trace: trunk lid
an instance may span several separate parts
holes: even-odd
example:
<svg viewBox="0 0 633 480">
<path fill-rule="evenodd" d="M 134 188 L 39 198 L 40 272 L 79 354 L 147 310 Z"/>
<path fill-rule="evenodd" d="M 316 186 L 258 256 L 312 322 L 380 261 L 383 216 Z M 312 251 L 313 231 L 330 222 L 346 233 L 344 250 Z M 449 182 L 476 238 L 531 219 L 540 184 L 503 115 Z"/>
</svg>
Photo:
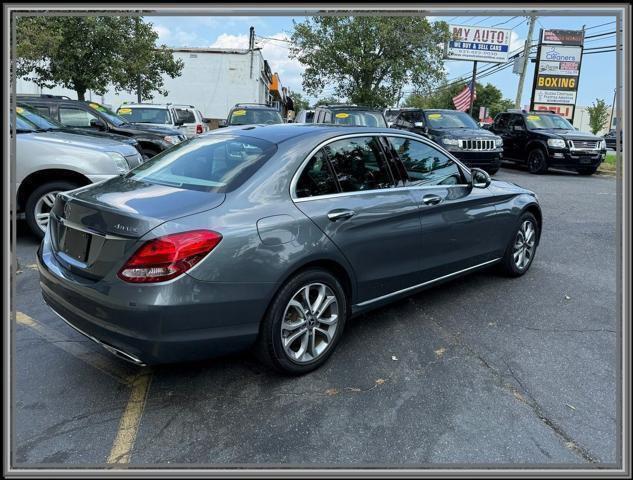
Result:
<svg viewBox="0 0 633 480">
<path fill-rule="evenodd" d="M 121 267 L 137 247 L 141 237 L 164 222 L 215 208 L 224 201 L 225 195 L 221 193 L 195 191 L 137 181 L 123 177 L 118 177 L 111 180 L 58 195 L 49 221 L 52 247 L 57 258 L 68 269 L 87 278 L 98 279 Z"/>
</svg>

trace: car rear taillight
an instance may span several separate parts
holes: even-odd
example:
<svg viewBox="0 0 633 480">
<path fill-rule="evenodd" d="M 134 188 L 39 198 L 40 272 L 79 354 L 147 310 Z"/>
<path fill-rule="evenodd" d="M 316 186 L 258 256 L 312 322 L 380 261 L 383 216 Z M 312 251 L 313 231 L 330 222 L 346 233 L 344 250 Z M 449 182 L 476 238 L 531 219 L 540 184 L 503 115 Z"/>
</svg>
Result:
<svg viewBox="0 0 633 480">
<path fill-rule="evenodd" d="M 160 282 L 175 278 L 190 269 L 199 262 L 218 245 L 222 238 L 221 234 L 207 230 L 196 230 L 187 232 L 164 236 L 147 242 L 137 250 L 118 273 L 119 278 L 127 282 L 138 283 L 145 283 Z"/>
<path fill-rule="evenodd" d="M 201 124 L 197 124 L 196 127 L 196 134 L 202 134 L 203 132 L 203 125 Z"/>
</svg>

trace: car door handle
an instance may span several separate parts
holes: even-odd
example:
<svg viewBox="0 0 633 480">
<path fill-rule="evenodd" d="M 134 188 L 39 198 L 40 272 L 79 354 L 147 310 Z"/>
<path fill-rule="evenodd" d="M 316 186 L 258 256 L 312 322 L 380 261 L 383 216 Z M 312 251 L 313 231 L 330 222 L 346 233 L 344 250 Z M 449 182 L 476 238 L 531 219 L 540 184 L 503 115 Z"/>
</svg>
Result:
<svg viewBox="0 0 633 480">
<path fill-rule="evenodd" d="M 329 219 L 329 220 L 333 221 L 342 220 L 348 219 L 354 216 L 356 212 L 352 210 L 346 209 L 337 209 L 330 211 L 327 215 Z"/>
<path fill-rule="evenodd" d="M 438 204 L 443 200 L 440 196 L 432 194 L 428 194 L 430 195 L 425 195 L 422 200 L 425 205 L 434 205 Z"/>
</svg>

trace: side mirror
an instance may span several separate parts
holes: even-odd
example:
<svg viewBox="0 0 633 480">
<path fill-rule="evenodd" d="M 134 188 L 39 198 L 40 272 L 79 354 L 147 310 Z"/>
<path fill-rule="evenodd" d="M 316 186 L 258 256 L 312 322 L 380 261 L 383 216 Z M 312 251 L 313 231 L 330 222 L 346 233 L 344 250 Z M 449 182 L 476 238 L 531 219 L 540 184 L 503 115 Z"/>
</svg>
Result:
<svg viewBox="0 0 633 480">
<path fill-rule="evenodd" d="M 524 127 L 520 125 L 515 125 L 514 127 L 513 125 L 513 130 L 516 131 L 524 131 Z"/>
<path fill-rule="evenodd" d="M 101 119 L 95 118 L 91 118 L 89 122 L 89 124 L 90 128 L 94 128 L 100 130 L 106 130 L 106 125 Z"/>
<path fill-rule="evenodd" d="M 227 121 L 223 119 L 221 120 L 220 120 L 218 124 L 218 128 L 222 128 L 227 127 Z"/>
<path fill-rule="evenodd" d="M 485 171 L 481 169 L 477 168 L 471 168 L 471 183 L 474 188 L 487 188 L 491 183 L 491 178 L 489 174 Z"/>
<path fill-rule="evenodd" d="M 414 122 L 414 128 L 420 128 L 420 129 L 424 128 L 424 123 L 422 122 Z"/>
</svg>

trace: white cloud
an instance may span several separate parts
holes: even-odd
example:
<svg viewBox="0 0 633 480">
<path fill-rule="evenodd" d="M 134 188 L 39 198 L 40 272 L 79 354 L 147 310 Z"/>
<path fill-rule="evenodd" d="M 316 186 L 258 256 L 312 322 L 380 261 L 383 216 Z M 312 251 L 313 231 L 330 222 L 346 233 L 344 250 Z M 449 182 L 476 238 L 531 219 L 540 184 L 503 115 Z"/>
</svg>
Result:
<svg viewBox="0 0 633 480">
<path fill-rule="evenodd" d="M 519 38 L 519 34 L 514 31 L 511 32 L 509 51 L 512 52 L 518 49 L 522 49 L 524 47 L 525 43 L 525 38 Z"/>
<path fill-rule="evenodd" d="M 168 43 L 170 36 L 171 38 L 171 33 L 170 29 L 164 26 L 158 25 L 153 25 L 153 29 L 158 35 L 158 42 L 157 42 L 159 45 Z"/>
<path fill-rule="evenodd" d="M 278 73 L 281 80 L 282 85 L 294 91 L 302 92 L 301 79 L 303 68 L 297 60 L 293 60 L 289 58 L 289 38 L 285 33 L 281 32 L 262 39 L 256 39 L 256 47 L 262 48 L 262 55 L 268 62 L 273 73 Z M 217 37 L 215 41 L 208 46 L 215 48 L 236 48 L 243 49 L 248 48 L 248 34 L 242 34 L 236 35 L 223 33 Z"/>
</svg>

